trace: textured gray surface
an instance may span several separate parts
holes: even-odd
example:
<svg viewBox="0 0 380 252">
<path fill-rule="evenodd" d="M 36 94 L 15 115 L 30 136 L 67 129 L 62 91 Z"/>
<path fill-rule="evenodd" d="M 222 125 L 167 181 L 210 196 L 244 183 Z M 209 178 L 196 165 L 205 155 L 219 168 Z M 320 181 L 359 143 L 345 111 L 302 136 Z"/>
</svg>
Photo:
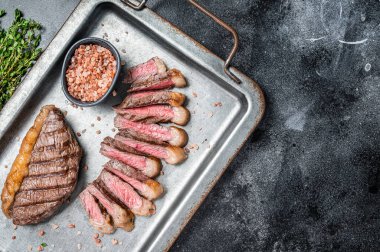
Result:
<svg viewBox="0 0 380 252">
<path fill-rule="evenodd" d="M 260 83 L 267 95 L 267 114 L 259 129 L 255 132 L 191 221 L 173 247 L 172 251 L 321 251 L 332 250 L 351 251 L 378 251 L 380 244 L 380 198 L 379 194 L 380 142 L 380 72 L 380 41 L 380 2 L 373 0 L 363 1 L 327 0 L 315 1 L 289 0 L 273 1 L 260 0 L 242 1 L 211 1 L 200 2 L 238 29 L 241 40 L 240 49 L 233 64 Z M 151 0 L 150 6 L 219 55 L 224 57 L 232 44 L 229 35 L 183 1 L 173 0 Z M 39 20 L 45 27 L 43 46 L 47 45 L 76 4 L 76 1 L 47 1 L 1 1 L 0 7 L 9 10 L 19 7 L 28 16 Z"/>
</svg>

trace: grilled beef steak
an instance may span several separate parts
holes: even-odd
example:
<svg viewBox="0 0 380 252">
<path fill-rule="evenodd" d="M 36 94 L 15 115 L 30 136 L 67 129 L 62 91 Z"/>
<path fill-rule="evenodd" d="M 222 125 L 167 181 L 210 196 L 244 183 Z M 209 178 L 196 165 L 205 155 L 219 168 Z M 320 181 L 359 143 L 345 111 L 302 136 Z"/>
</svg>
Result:
<svg viewBox="0 0 380 252">
<path fill-rule="evenodd" d="M 169 89 L 170 88 L 177 87 L 181 88 L 186 86 L 186 81 L 184 77 L 180 71 L 176 69 L 171 69 L 165 74 L 161 76 L 157 75 L 150 78 L 142 82 L 133 82 L 128 90 L 128 92 L 146 91 L 153 90 Z"/>
<path fill-rule="evenodd" d="M 21 149 L 26 146 L 21 147 L 19 156 L 17 157 L 14 165 L 17 169 L 19 174 L 24 174 L 21 180 L 21 184 L 17 187 L 13 176 L 14 172 L 13 167 L 8 177 L 2 194 L 3 208 L 13 219 L 13 223 L 17 225 L 35 224 L 43 221 L 55 213 L 73 191 L 77 182 L 79 163 L 82 155 L 82 151 L 70 128 L 65 124 L 63 115 L 58 109 L 51 105 L 42 108 L 40 114 L 36 119 L 41 125 L 39 133 L 35 124 L 28 133 L 23 142 L 29 144 L 29 148 L 33 150 L 27 154 L 23 152 L 23 161 L 27 160 L 28 162 L 23 164 L 22 170 L 18 157 L 21 155 Z M 14 200 L 9 204 L 10 191 L 14 191 Z M 28 141 L 32 134 L 36 141 Z M 12 187 L 10 182 L 13 178 Z M 41 115 L 45 115 L 42 120 Z M 5 208 L 5 204 L 10 206 Z"/>
<path fill-rule="evenodd" d="M 100 181 L 102 186 L 104 186 L 107 191 L 114 197 L 115 197 L 131 210 L 134 214 L 143 216 L 147 216 L 151 215 L 155 213 L 155 205 L 150 201 L 142 197 L 127 183 L 123 181 L 118 177 L 105 170 L 103 170 L 99 176 L 98 181 Z"/>
<path fill-rule="evenodd" d="M 152 105 L 167 104 L 173 106 L 181 106 L 184 102 L 186 98 L 184 94 L 176 92 L 168 91 L 149 91 L 145 92 L 132 93 L 126 96 L 122 103 L 115 107 L 116 109 L 131 108 L 147 106 Z"/>
<path fill-rule="evenodd" d="M 181 106 L 176 107 L 172 107 L 167 105 L 151 105 L 153 106 L 138 107 L 140 108 L 119 109 L 115 108 L 115 112 L 120 115 L 121 115 L 126 119 L 132 121 L 138 122 L 153 123 L 172 122 L 179 125 L 186 125 L 190 118 L 190 112 L 185 108 Z"/>
<path fill-rule="evenodd" d="M 112 224 L 112 220 L 110 215 L 103 209 L 101 207 L 92 194 L 91 194 L 87 188 L 79 194 L 79 196 L 81 203 L 84 208 L 85 209 L 90 221 L 91 225 L 101 232 L 104 233 L 108 234 L 112 233 L 116 230 L 114 225 Z"/>
<path fill-rule="evenodd" d="M 115 123 L 114 121 L 115 126 L 120 130 L 126 131 L 132 135 L 135 135 L 152 140 L 148 142 L 153 142 L 158 144 L 162 144 L 169 143 L 170 145 L 183 147 L 187 143 L 188 137 L 187 133 L 182 129 L 173 126 L 167 127 L 155 124 L 150 124 L 130 121 L 119 115 L 115 117 Z"/>
<path fill-rule="evenodd" d="M 160 159 L 164 159 L 167 163 L 172 164 L 178 164 L 184 161 L 187 157 L 185 153 L 183 148 L 178 147 L 174 146 L 164 146 L 147 143 L 142 141 L 136 140 L 132 138 L 124 136 L 120 134 L 115 135 L 115 140 L 133 148 L 141 152 L 151 156 L 156 157 Z"/>
<path fill-rule="evenodd" d="M 111 160 L 105 164 L 104 167 L 107 171 L 111 172 L 116 175 L 120 178 L 125 181 L 138 191 L 140 194 L 149 200 L 154 200 L 161 196 L 163 192 L 163 188 L 160 183 L 156 181 L 149 178 L 140 172 L 131 167 L 120 162 L 116 160 Z"/>
<path fill-rule="evenodd" d="M 92 184 L 91 184 L 87 186 L 86 190 L 88 190 L 98 201 L 106 210 L 107 212 L 112 218 L 113 223 L 115 227 L 121 228 L 125 230 L 126 231 L 131 231 L 134 227 L 134 216 L 132 212 L 128 209 L 125 209 L 112 200 L 110 196 L 107 195 L 107 193 L 103 193 L 96 185 Z"/>
<path fill-rule="evenodd" d="M 161 163 L 159 159 L 153 158 L 138 155 L 130 153 L 118 148 L 117 145 L 121 145 L 122 143 L 118 144 L 114 144 L 115 140 L 111 142 L 107 142 L 103 141 L 101 145 L 100 153 L 105 156 L 111 159 L 116 159 L 139 170 L 141 170 L 146 176 L 153 177 L 157 176 L 161 170 Z"/>
</svg>

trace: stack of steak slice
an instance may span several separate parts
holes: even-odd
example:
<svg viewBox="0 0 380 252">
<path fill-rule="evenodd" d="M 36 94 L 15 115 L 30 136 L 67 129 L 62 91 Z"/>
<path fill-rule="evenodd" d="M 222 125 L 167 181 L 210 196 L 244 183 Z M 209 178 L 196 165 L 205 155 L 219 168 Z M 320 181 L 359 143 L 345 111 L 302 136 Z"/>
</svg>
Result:
<svg viewBox="0 0 380 252">
<path fill-rule="evenodd" d="M 182 163 L 187 157 L 183 147 L 187 144 L 188 136 L 184 129 L 174 126 L 161 125 L 158 123 L 174 123 L 181 126 L 186 125 L 190 118 L 189 110 L 182 106 L 186 99 L 184 94 L 167 89 L 186 86 L 185 78 L 179 70 L 175 69 L 167 70 L 163 61 L 156 56 L 146 62 L 128 69 L 128 76 L 124 81 L 130 85 L 127 96 L 121 103 L 113 108 L 117 115 L 114 121 L 115 127 L 120 131 L 113 137 L 106 137 L 101 144 L 100 153 L 110 159 L 104 166 L 98 178 L 81 193 L 81 201 L 90 219 L 91 224 L 97 229 L 105 233 L 111 233 L 119 227 L 127 231 L 133 230 L 134 215 L 147 216 L 155 214 L 156 208 L 153 202 L 163 194 L 163 188 L 161 184 L 153 179 L 160 174 L 162 166 L 161 159 L 167 163 L 173 165 Z"/>
<path fill-rule="evenodd" d="M 53 215 L 71 194 L 75 188 L 78 177 L 79 164 L 82 156 L 82 151 L 75 137 L 70 128 L 66 125 L 63 115 L 59 109 L 52 105 L 48 105 L 43 107 L 33 126 L 28 132 L 22 143 L 19 154 L 16 159 L 8 176 L 2 193 L 3 211 L 7 216 L 13 218 L 13 223 L 17 225 L 35 224 L 43 221 Z"/>
</svg>

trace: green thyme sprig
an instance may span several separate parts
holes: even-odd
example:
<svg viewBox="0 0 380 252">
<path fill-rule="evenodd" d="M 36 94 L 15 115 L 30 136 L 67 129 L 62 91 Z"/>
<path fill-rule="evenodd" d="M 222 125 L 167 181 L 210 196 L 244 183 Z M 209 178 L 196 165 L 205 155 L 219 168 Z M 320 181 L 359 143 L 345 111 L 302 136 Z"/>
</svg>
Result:
<svg viewBox="0 0 380 252">
<path fill-rule="evenodd" d="M 11 97 L 24 76 L 40 55 L 42 49 L 38 47 L 41 40 L 41 36 L 40 32 L 41 28 L 40 24 L 33 20 L 24 18 L 20 10 L 16 9 L 15 12 L 15 18 L 11 26 L 6 31 L 0 27 L 0 111 L 5 104 Z M 6 14 L 4 10 L 0 10 L 0 18 Z"/>
</svg>

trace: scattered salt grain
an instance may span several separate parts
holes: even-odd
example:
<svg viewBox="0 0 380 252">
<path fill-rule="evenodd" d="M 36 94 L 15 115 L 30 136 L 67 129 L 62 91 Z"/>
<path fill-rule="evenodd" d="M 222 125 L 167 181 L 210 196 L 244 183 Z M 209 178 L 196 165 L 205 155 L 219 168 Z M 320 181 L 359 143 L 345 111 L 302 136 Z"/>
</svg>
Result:
<svg viewBox="0 0 380 252">
<path fill-rule="evenodd" d="M 77 231 L 77 235 L 81 235 L 81 231 Z"/>
<path fill-rule="evenodd" d="M 75 228 L 76 227 L 75 224 L 71 223 L 66 226 L 69 228 Z"/>
<path fill-rule="evenodd" d="M 82 246 L 81 244 L 77 244 L 78 251 L 79 250 L 81 250 Z"/>
<path fill-rule="evenodd" d="M 96 240 L 95 238 L 95 242 L 96 246 L 101 246 L 102 244 L 101 245 L 102 241 L 101 240 L 97 238 Z"/>
<path fill-rule="evenodd" d="M 55 230 L 59 228 L 59 225 L 55 224 L 52 224 L 50 225 L 53 230 Z"/>
<path fill-rule="evenodd" d="M 44 230 L 40 230 L 38 233 L 39 236 L 41 237 L 45 235 L 45 231 Z"/>
<path fill-rule="evenodd" d="M 213 112 L 209 112 L 208 115 L 209 118 L 213 117 L 214 113 L 213 115 Z"/>
<path fill-rule="evenodd" d="M 191 144 L 189 147 L 189 149 L 193 149 L 198 150 L 199 148 L 200 147 L 196 144 Z"/>
</svg>

